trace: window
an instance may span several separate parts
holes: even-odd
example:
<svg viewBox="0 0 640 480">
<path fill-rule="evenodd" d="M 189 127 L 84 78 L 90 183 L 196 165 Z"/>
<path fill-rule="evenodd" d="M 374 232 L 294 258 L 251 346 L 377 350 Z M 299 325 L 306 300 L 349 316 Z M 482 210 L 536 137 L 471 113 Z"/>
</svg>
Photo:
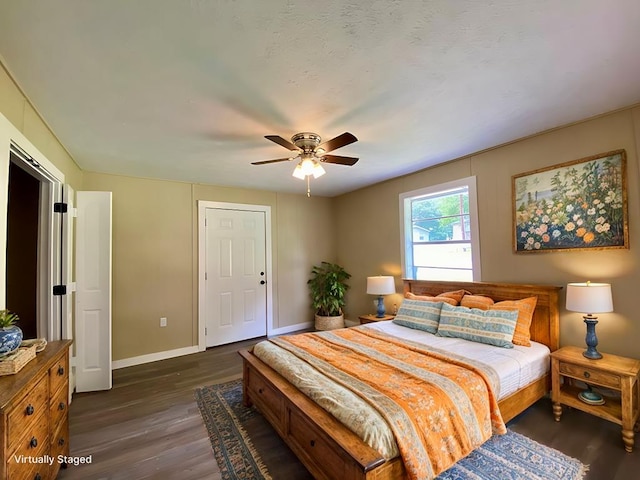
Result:
<svg viewBox="0 0 640 480">
<path fill-rule="evenodd" d="M 475 176 L 405 193 L 400 195 L 400 213 L 402 221 L 402 250 L 403 274 L 405 278 L 423 280 L 448 280 L 469 281 L 480 280 L 480 260 Z"/>
</svg>

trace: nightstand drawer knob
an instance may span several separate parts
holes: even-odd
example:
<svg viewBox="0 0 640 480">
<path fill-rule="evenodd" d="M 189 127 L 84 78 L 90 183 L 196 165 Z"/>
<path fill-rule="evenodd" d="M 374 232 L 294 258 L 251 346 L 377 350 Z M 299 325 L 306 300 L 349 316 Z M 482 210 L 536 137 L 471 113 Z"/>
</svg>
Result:
<svg viewBox="0 0 640 480">
<path fill-rule="evenodd" d="M 584 372 L 584 377 L 586 378 L 590 378 L 591 374 L 590 376 L 590 373 L 587 371 Z"/>
</svg>

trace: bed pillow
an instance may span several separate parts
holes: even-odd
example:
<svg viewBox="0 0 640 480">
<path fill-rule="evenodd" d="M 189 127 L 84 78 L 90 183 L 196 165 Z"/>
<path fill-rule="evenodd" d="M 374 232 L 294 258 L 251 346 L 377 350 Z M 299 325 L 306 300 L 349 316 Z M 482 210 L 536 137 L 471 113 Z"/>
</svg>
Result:
<svg viewBox="0 0 640 480">
<path fill-rule="evenodd" d="M 410 328 L 426 331 L 433 334 L 437 333 L 440 313 L 443 304 L 442 300 L 438 302 L 404 299 L 395 317 L 391 322 Z"/>
<path fill-rule="evenodd" d="M 537 302 L 537 297 L 535 296 L 519 300 L 513 300 L 496 302 L 490 308 L 490 310 L 514 310 L 518 312 L 518 318 L 513 338 L 514 345 L 531 346 L 530 339 L 530 327 Z"/>
<path fill-rule="evenodd" d="M 437 332 L 437 336 L 459 338 L 506 348 L 514 348 L 512 341 L 518 317 L 518 312 L 514 310 L 489 310 L 471 309 L 464 307 L 454 307 L 444 303 L 441 308 L 440 319 Z"/>
<path fill-rule="evenodd" d="M 449 292 L 445 292 L 436 296 L 422 295 L 417 295 L 411 292 L 406 292 L 404 297 L 413 300 L 437 302 L 444 302 L 454 306 L 458 306 L 464 294 L 464 290 L 459 291 Z"/>
<path fill-rule="evenodd" d="M 463 306 L 469 308 L 476 308 L 484 310 L 488 310 L 490 306 L 494 305 L 494 300 L 488 296 L 480 295 L 471 295 L 465 294 L 460 302 L 460 306 Z"/>
</svg>

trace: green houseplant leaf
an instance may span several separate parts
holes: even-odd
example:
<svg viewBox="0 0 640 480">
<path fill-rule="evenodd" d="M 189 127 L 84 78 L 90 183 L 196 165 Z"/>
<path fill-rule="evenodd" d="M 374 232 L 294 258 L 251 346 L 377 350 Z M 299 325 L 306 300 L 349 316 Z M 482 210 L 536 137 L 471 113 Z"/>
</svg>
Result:
<svg viewBox="0 0 640 480">
<path fill-rule="evenodd" d="M 346 291 L 350 288 L 346 281 L 352 276 L 339 265 L 324 261 L 319 265 L 313 266 L 311 272 L 311 277 L 307 283 L 309 287 L 312 306 L 318 316 L 338 316 L 342 314 L 342 308 L 345 303 L 345 297 Z"/>
<path fill-rule="evenodd" d="M 7 310 L 0 310 L 0 328 L 7 328 L 13 326 L 19 319 L 18 315 L 12 313 Z"/>
</svg>

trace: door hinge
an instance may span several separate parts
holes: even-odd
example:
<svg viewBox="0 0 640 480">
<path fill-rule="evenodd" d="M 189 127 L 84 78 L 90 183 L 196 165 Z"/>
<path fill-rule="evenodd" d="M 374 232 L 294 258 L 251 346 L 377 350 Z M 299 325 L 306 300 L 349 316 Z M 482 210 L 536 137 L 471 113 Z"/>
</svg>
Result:
<svg viewBox="0 0 640 480">
<path fill-rule="evenodd" d="M 67 213 L 68 209 L 68 204 L 66 203 L 61 202 L 57 202 L 55 203 L 54 204 L 54 212 L 57 213 Z"/>
<path fill-rule="evenodd" d="M 67 286 L 65 285 L 54 285 L 53 288 L 53 295 L 55 296 L 59 296 L 66 295 L 67 293 Z"/>
<path fill-rule="evenodd" d="M 207 334 L 207 329 L 205 326 L 205 337 Z"/>
</svg>

